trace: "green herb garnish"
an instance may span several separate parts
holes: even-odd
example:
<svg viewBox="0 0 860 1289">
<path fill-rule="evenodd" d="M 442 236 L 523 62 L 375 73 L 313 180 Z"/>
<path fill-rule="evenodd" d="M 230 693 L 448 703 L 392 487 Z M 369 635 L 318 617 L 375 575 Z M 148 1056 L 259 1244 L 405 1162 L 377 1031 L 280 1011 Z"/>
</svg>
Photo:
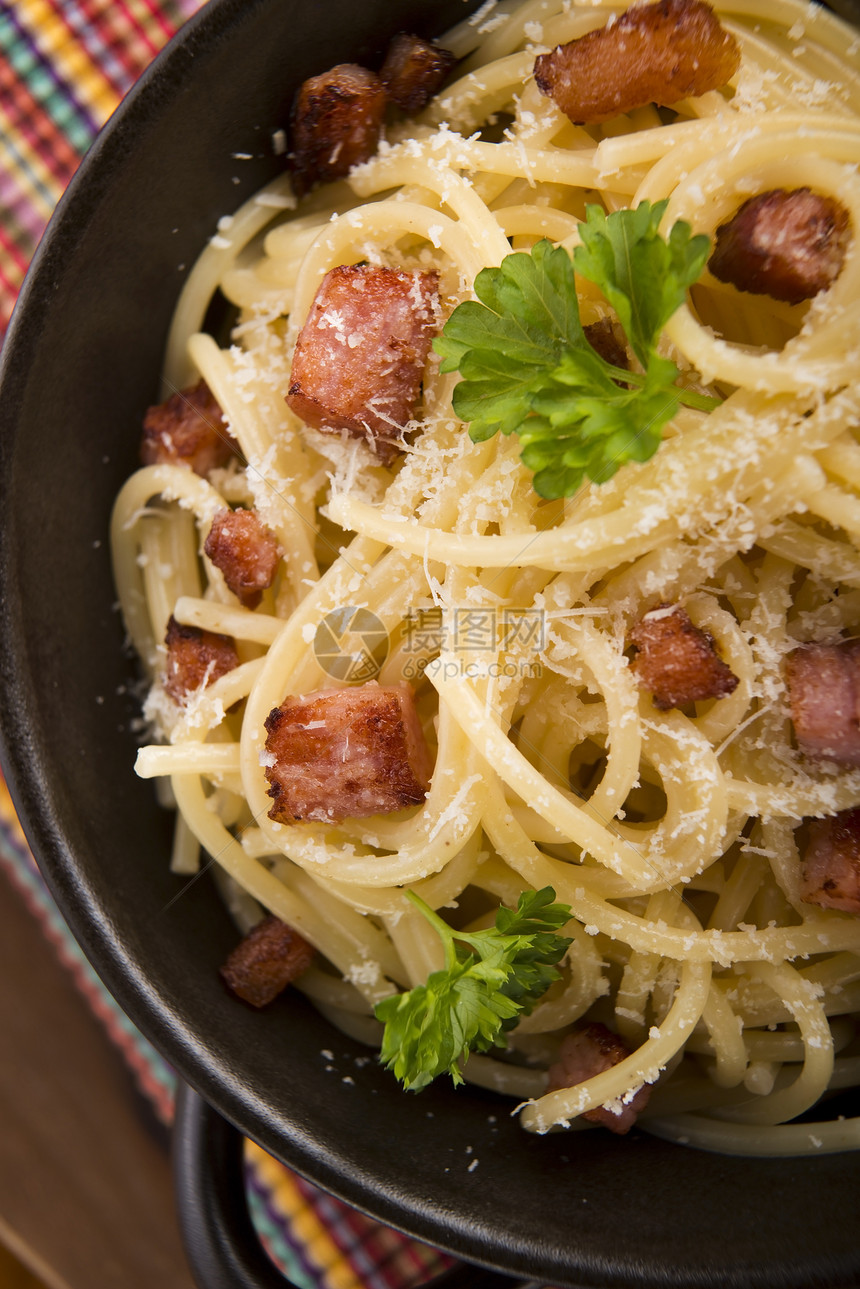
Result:
<svg viewBox="0 0 860 1289">
<path fill-rule="evenodd" d="M 597 205 L 587 207 L 587 221 L 579 225 L 582 242 L 572 255 L 544 239 L 528 253 L 511 253 L 499 267 L 481 270 L 473 286 L 479 301 L 460 303 L 433 344 L 445 371 L 459 370 L 463 377 L 454 390 L 454 411 L 468 424 L 472 441 L 483 441 L 498 433 L 520 435 L 523 463 L 535 473 L 534 488 L 545 499 L 573 495 L 586 476 L 597 484 L 607 481 L 624 462 L 649 460 L 659 446 L 662 428 L 683 403 L 709 412 L 719 401 L 676 386 L 679 367 L 656 352 L 660 332 L 703 270 L 711 247 L 707 235 L 691 236 L 690 225 L 678 220 L 665 240 L 657 230 L 667 202 L 607 214 Z M 587 341 L 580 319 L 573 269 L 598 287 L 616 313 L 643 371 L 632 373 L 608 363 Z"/>
<path fill-rule="evenodd" d="M 526 892 L 520 897 L 516 911 L 501 906 L 496 915 L 495 927 L 471 933 L 453 929 L 411 890 L 405 893 L 439 933 L 445 945 L 446 968 L 431 974 L 426 983 L 403 994 L 390 997 L 377 1004 L 374 1013 L 385 1025 L 380 1058 L 408 1090 L 418 1091 L 447 1070 L 455 1084 L 463 1082 L 458 1061 L 470 1052 L 505 1046 L 505 1035 L 561 975 L 556 966 L 572 941 L 556 933 L 570 918 L 570 907 L 556 902 L 552 886 L 536 892 Z"/>
</svg>

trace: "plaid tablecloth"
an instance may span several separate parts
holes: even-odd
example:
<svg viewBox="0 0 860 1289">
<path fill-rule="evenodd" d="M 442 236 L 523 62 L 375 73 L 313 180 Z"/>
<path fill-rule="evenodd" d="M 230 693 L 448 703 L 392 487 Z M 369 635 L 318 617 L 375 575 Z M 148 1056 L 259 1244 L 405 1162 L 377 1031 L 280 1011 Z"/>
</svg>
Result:
<svg viewBox="0 0 860 1289">
<path fill-rule="evenodd" d="M 200 0 L 0 0 L 0 344 L 33 252 L 61 194 L 94 137 L 138 76 L 184 21 L 200 8 Z M 439 1253 L 371 1221 L 312 1187 L 248 1142 L 249 1194 L 255 1220 L 272 1257 L 300 1289 L 404 1289 L 424 1282 L 448 1263 Z M 121 1012 L 85 961 L 42 882 L 0 778 L 0 861 L 18 886 L 93 1009 L 135 1073 L 142 1091 L 163 1121 L 171 1121 L 174 1077 L 167 1064 Z"/>
</svg>

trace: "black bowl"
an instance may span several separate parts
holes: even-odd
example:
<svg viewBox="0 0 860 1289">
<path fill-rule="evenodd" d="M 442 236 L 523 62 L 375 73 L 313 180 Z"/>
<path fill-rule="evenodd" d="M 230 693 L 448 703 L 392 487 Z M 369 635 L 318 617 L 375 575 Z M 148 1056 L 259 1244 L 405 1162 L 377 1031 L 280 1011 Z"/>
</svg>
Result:
<svg viewBox="0 0 860 1289">
<path fill-rule="evenodd" d="M 511 1103 L 479 1090 L 435 1087 L 417 1096 L 400 1093 L 389 1075 L 294 994 L 256 1015 L 225 996 L 217 971 L 236 935 L 206 879 L 186 890 L 168 870 L 170 817 L 155 806 L 152 786 L 135 778 L 134 702 L 109 565 L 106 533 L 113 496 L 135 466 L 141 414 L 159 395 L 159 370 L 168 320 L 186 270 L 223 215 L 281 169 L 269 143 L 272 129 L 284 125 L 292 93 L 303 78 L 345 59 L 373 61 L 397 29 L 437 33 L 467 12 L 462 0 L 330 0 L 323 8 L 306 0 L 213 0 L 158 59 L 100 136 L 58 209 L 29 276 L 3 354 L 0 420 L 2 547 L 0 554 L 0 707 L 4 717 L 5 769 L 28 836 L 56 900 L 96 969 L 131 1018 L 196 1089 L 247 1134 L 314 1182 L 378 1218 L 473 1261 L 565 1285 L 833 1286 L 860 1283 L 860 1245 L 854 1208 L 860 1165 L 852 1156 L 758 1162 L 686 1151 L 640 1134 L 619 1141 L 598 1133 L 528 1136 L 510 1117 Z"/>
</svg>

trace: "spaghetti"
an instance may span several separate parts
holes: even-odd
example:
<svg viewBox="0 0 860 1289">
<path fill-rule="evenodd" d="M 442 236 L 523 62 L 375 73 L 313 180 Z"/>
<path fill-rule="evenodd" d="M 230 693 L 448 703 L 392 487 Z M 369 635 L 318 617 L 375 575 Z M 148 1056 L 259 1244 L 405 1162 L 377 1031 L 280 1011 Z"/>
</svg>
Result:
<svg viewBox="0 0 860 1289">
<path fill-rule="evenodd" d="M 175 313 L 164 373 L 168 392 L 205 378 L 247 462 L 199 477 L 183 466 L 147 465 L 130 478 L 117 499 L 112 529 L 116 579 L 127 628 L 151 682 L 145 710 L 156 737 L 140 754 L 137 772 L 160 779 L 178 809 L 173 869 L 195 872 L 202 846 L 243 929 L 270 911 L 302 933 L 321 956 L 298 983 L 328 1018 L 361 1041 L 379 1042 L 374 1002 L 420 983 L 442 963 L 436 935 L 403 894 L 410 887 L 434 908 L 478 926 L 525 888 L 551 887 L 573 909 L 562 979 L 511 1034 L 509 1053 L 469 1058 L 465 1078 L 521 1099 L 521 1124 L 539 1133 L 656 1083 L 642 1127 L 707 1150 L 756 1154 L 822 1153 L 860 1145 L 860 1120 L 787 1124 L 831 1092 L 860 1082 L 853 1016 L 860 1010 L 860 919 L 800 899 L 798 825 L 860 803 L 860 771 L 803 759 L 792 741 L 783 664 L 797 643 L 852 633 L 860 620 L 860 387 L 860 40 L 824 10 L 792 0 L 728 0 L 716 9 L 742 49 L 741 68 L 728 86 L 661 111 L 646 106 L 598 127 L 573 126 L 532 81 L 535 55 L 605 24 L 616 3 L 503 2 L 458 26 L 443 42 L 462 60 L 456 80 L 414 121 L 395 127 L 375 158 L 296 204 L 284 176 L 224 221 L 191 272 Z M 285 404 L 292 348 L 326 271 L 357 262 L 436 271 L 447 306 L 468 297 L 477 271 L 545 237 L 571 250 L 589 202 L 611 211 L 668 198 L 664 228 L 681 218 L 710 235 L 751 193 L 803 185 L 840 201 L 854 231 L 839 278 L 808 306 L 740 294 L 706 274 L 667 327 L 674 357 L 688 374 L 726 397 L 715 412 L 679 411 L 655 456 L 561 502 L 540 502 L 512 438 L 472 443 L 450 408 L 454 379 L 429 362 L 406 453 L 386 469 L 361 441 L 307 430 Z M 436 765 L 424 804 L 389 816 L 287 825 L 269 819 L 264 720 L 286 698 L 350 683 L 320 662 L 319 632 L 347 607 L 374 615 L 389 642 L 379 684 L 411 680 Z M 631 626 L 658 603 L 679 604 L 714 640 L 739 683 L 727 697 L 662 712 L 638 686 L 625 653 Z M 254 507 L 281 546 L 279 576 L 256 610 L 242 607 L 202 549 L 215 514 L 236 503 Z M 163 693 L 163 640 L 169 618 L 234 638 L 240 664 L 178 706 Z M 560 1036 L 583 1017 L 605 1021 L 632 1049 L 629 1058 L 576 1086 L 545 1092 Z M 239 312 L 228 346 L 200 329 L 217 289 Z M 606 313 L 597 291 L 579 282 L 585 324 Z"/>
</svg>

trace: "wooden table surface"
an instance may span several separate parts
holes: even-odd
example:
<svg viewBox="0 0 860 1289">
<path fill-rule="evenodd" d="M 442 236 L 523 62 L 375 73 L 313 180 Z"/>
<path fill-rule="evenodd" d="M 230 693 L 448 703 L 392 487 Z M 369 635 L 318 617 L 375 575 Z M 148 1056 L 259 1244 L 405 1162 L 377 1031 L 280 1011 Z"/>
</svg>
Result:
<svg viewBox="0 0 860 1289">
<path fill-rule="evenodd" d="M 192 1289 L 193 1282 L 182 1252 L 174 1212 L 167 1135 L 133 1082 L 131 1074 L 59 962 L 54 951 L 18 893 L 0 871 L 0 1215 L 0 1243 L 49 1289 Z M 0 1288 L 26 1282 L 15 1280 L 0 1255 Z"/>
</svg>

